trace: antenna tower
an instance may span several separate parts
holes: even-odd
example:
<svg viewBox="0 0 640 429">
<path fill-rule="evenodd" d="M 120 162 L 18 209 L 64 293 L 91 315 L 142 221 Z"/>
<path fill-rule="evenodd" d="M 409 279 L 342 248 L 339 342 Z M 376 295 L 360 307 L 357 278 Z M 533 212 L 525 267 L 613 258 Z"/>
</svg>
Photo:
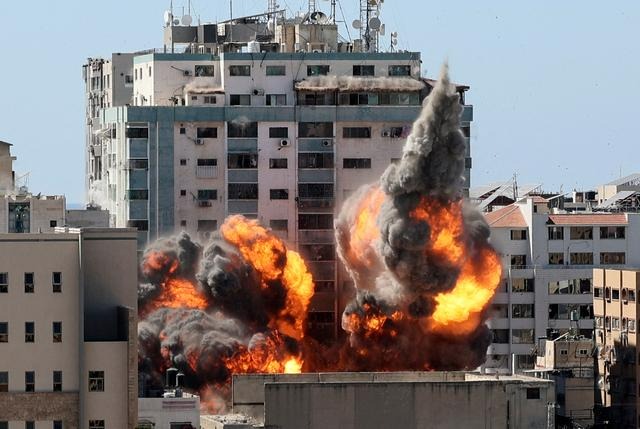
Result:
<svg viewBox="0 0 640 429">
<path fill-rule="evenodd" d="M 360 33 L 360 38 L 363 43 L 363 48 L 365 52 L 377 52 L 380 32 L 380 22 L 379 18 L 381 4 L 385 0 L 360 0 L 360 19 L 361 25 L 359 29 Z"/>
<path fill-rule="evenodd" d="M 277 0 L 268 0 L 268 11 L 269 15 L 274 15 L 277 11 L 278 7 L 277 2 Z"/>
<path fill-rule="evenodd" d="M 311 14 L 311 13 L 316 11 L 317 10 L 316 5 L 316 0 L 309 0 L 308 3 L 308 13 Z"/>
</svg>

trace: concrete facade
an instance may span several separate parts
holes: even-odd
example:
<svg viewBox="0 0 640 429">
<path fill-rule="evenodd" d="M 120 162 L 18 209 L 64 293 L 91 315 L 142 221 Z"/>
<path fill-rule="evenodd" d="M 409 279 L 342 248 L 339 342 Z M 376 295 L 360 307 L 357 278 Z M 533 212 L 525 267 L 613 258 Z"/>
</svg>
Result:
<svg viewBox="0 0 640 429">
<path fill-rule="evenodd" d="M 52 421 L 62 421 L 65 428 L 89 428 L 89 420 L 104 421 L 105 428 L 133 428 L 137 421 L 137 292 L 136 235 L 134 230 L 59 229 L 57 234 L 0 234 L 0 280 L 0 404 L 0 422 L 8 422 L 10 429 L 24 428 L 24 421 L 38 421 L 36 427 L 51 427 Z"/>
<path fill-rule="evenodd" d="M 503 428 L 507 427 L 528 428 L 543 428 L 554 427 L 553 412 L 554 403 L 553 382 L 520 376 L 506 377 L 488 377 L 477 374 L 432 372 L 428 373 L 362 373 L 322 374 L 233 376 L 233 398 L 234 412 L 259 414 L 261 402 L 264 406 L 264 427 L 307 429 L 332 427 L 339 428 L 387 428 L 391 427 L 414 428 L 436 427 L 441 428 Z"/>
<path fill-rule="evenodd" d="M 200 401 L 198 396 L 184 394 L 184 397 L 142 398 L 138 398 L 138 423 L 137 427 L 140 429 L 175 429 L 200 428 Z"/>
<path fill-rule="evenodd" d="M 516 370 L 532 369 L 534 365 L 534 349 L 538 338 L 554 338 L 574 327 L 579 335 L 591 338 L 593 327 L 593 311 L 592 276 L 594 267 L 611 267 L 640 266 L 640 215 L 633 213 L 556 213 L 550 210 L 545 199 L 538 197 L 527 197 L 510 206 L 485 214 L 491 229 L 491 242 L 501 254 L 503 263 L 503 282 L 494 299 L 490 326 L 494 332 L 494 341 L 488 351 L 487 370 L 505 371 L 510 365 L 510 355 L 516 354 Z M 573 313 L 577 320 L 570 320 Z"/>
</svg>

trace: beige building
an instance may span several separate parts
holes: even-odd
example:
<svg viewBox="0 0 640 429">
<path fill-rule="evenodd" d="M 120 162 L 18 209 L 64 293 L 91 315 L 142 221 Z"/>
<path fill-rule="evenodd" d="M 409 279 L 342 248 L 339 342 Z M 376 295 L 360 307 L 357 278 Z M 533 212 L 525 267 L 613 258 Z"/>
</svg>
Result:
<svg viewBox="0 0 640 429">
<path fill-rule="evenodd" d="M 595 269 L 593 274 L 594 286 L 594 306 L 597 353 L 597 387 L 599 391 L 596 397 L 596 420 L 621 428 L 636 428 L 638 424 L 638 402 L 639 394 L 638 376 L 640 369 L 637 346 L 638 342 L 638 305 L 637 296 L 640 285 L 640 270 Z"/>
<path fill-rule="evenodd" d="M 486 376 L 481 374 L 458 372 L 398 372 L 394 373 L 336 373 L 284 375 L 235 375 L 233 379 L 233 412 L 255 418 L 267 427 L 290 429 L 340 428 L 344 429 L 359 428 L 381 429 L 386 428 L 443 428 L 500 428 L 541 429 L 554 427 L 554 389 L 552 381 L 523 376 Z"/>
<path fill-rule="evenodd" d="M 28 234 L 0 234 L 0 429 L 72 429 L 133 428 L 137 421 L 137 292 L 136 231 L 127 229 L 59 229 L 56 233 Z"/>
</svg>

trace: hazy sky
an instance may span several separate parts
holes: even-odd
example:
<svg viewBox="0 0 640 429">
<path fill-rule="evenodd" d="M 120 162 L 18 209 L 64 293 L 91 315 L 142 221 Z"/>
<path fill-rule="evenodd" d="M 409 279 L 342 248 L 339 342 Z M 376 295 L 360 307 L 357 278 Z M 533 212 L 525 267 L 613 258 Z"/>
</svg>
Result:
<svg viewBox="0 0 640 429">
<path fill-rule="evenodd" d="M 472 185 L 508 180 L 517 171 L 520 183 L 542 183 L 547 190 L 586 188 L 640 170 L 640 152 L 637 123 L 640 112 L 640 2 L 636 0 L 605 2 L 568 0 L 562 1 L 449 1 L 386 0 L 382 17 L 389 31 L 399 32 L 399 48 L 422 52 L 423 67 L 430 76 L 436 75 L 441 62 L 448 58 L 453 80 L 471 86 L 466 102 L 474 105 L 475 118 L 472 128 Z M 36 0 L 26 3 L 14 1 L 2 3 L 0 70 L 0 139 L 14 144 L 17 174 L 30 172 L 30 187 L 33 193 L 66 194 L 70 203 L 84 201 L 84 99 L 81 67 L 88 57 L 106 56 L 113 52 L 141 50 L 162 45 L 163 14 L 170 0 L 52 1 Z M 206 23 L 228 18 L 228 1 L 192 0 L 193 14 Z M 266 10 L 267 0 L 234 0 L 234 15 L 254 14 Z M 347 23 L 357 18 L 358 0 L 341 0 Z M 306 7 L 306 0 L 280 0 L 281 6 L 295 12 Z M 176 12 L 182 11 L 182 0 L 173 1 Z M 328 13 L 329 1 L 316 1 Z M 380 45 L 389 46 L 388 36 Z M 344 24 L 340 33 L 347 37 Z M 348 25 L 352 38 L 356 32 Z"/>
</svg>

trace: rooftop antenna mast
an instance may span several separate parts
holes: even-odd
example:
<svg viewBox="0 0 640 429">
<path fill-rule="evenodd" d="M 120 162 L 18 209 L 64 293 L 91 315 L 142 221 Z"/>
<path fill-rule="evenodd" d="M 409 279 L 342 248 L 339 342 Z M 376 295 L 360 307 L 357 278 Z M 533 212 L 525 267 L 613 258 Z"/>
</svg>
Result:
<svg viewBox="0 0 640 429">
<path fill-rule="evenodd" d="M 379 35 L 384 34 L 384 30 L 381 22 L 379 18 L 381 5 L 385 0 L 360 0 L 360 18 L 358 28 L 360 31 L 360 38 L 363 43 L 364 52 L 377 52 L 378 50 Z"/>
<path fill-rule="evenodd" d="M 273 15 L 277 12 L 278 9 L 277 0 L 268 0 L 268 13 L 271 17 Z"/>
<path fill-rule="evenodd" d="M 331 0 L 331 10 L 332 24 L 336 24 L 336 0 Z"/>
<path fill-rule="evenodd" d="M 317 10 L 316 5 L 316 0 L 309 0 L 308 3 L 308 13 L 311 14 L 311 13 L 316 11 Z"/>
</svg>

